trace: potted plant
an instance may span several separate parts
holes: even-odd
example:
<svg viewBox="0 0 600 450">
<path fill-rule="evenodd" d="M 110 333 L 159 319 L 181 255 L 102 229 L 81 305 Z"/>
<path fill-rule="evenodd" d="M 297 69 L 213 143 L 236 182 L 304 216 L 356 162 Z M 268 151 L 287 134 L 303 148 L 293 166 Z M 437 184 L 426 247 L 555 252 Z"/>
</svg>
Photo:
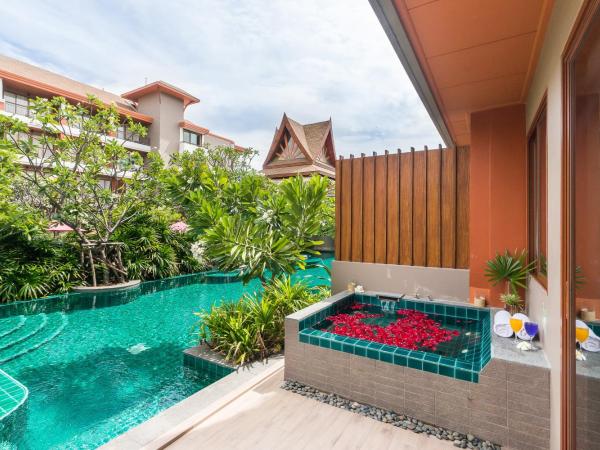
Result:
<svg viewBox="0 0 600 450">
<path fill-rule="evenodd" d="M 521 298 L 518 294 L 514 293 L 505 293 L 500 295 L 500 299 L 505 305 L 505 309 L 507 309 L 512 315 L 518 312 L 522 311 L 523 302 Z"/>
<path fill-rule="evenodd" d="M 503 281 L 506 285 L 506 293 L 500 298 L 509 309 L 514 306 L 522 307 L 522 301 L 518 293 L 519 288 L 526 289 L 526 283 L 527 277 L 535 266 L 536 262 L 534 261 L 527 262 L 527 254 L 526 250 L 516 251 L 512 255 L 507 249 L 503 254 L 498 253 L 486 263 L 485 275 L 494 287 Z M 507 296 L 507 301 L 503 298 Z"/>
</svg>

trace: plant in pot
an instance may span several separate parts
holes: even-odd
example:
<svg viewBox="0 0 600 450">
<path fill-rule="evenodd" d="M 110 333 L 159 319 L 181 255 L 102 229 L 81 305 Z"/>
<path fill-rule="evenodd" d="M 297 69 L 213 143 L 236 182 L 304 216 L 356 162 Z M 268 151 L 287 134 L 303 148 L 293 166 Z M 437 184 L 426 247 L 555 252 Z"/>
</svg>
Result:
<svg viewBox="0 0 600 450">
<path fill-rule="evenodd" d="M 504 293 L 500 295 L 500 299 L 504 304 L 506 309 L 512 314 L 522 311 L 523 302 L 519 294 L 515 293 Z"/>
<path fill-rule="evenodd" d="M 506 293 L 501 296 L 501 300 L 505 303 L 506 308 L 512 313 L 516 312 L 522 308 L 522 301 L 518 293 L 519 288 L 526 289 L 526 283 L 527 277 L 534 268 L 536 263 L 535 261 L 527 262 L 527 252 L 523 250 L 519 252 L 515 250 L 514 255 L 506 249 L 504 253 L 498 253 L 486 263 L 485 275 L 494 287 L 502 282 L 506 284 Z"/>
</svg>

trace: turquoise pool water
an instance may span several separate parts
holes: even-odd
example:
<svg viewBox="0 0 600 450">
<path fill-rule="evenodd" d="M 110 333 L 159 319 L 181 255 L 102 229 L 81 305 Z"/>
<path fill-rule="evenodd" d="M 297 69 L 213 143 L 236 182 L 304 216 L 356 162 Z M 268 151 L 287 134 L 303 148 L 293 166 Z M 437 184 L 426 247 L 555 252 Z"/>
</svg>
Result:
<svg viewBox="0 0 600 450">
<path fill-rule="evenodd" d="M 27 387 L 30 392 L 22 423 L 0 447 L 25 449 L 74 448 L 95 448 L 205 387 L 216 380 L 210 376 L 184 367 L 182 350 L 194 344 L 196 340 L 192 333 L 196 319 L 192 312 L 211 307 L 212 303 L 238 299 L 242 293 L 257 290 L 260 284 L 255 281 L 245 286 L 238 282 L 216 284 L 202 274 L 141 284 L 141 289 L 116 294 L 90 295 L 77 294 L 0 307 L 0 367 Z M 311 269 L 295 274 L 295 278 L 304 278 L 313 284 L 323 284 L 324 269 Z M 331 258 L 324 261 L 329 265 Z"/>
</svg>

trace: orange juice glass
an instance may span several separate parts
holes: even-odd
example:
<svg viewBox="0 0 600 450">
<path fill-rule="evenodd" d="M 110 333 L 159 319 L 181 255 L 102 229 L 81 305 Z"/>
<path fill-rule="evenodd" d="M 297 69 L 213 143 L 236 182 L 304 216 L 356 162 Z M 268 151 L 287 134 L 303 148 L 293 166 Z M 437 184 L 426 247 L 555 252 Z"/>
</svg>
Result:
<svg viewBox="0 0 600 450">
<path fill-rule="evenodd" d="M 589 328 L 581 327 L 576 327 L 576 340 L 581 344 L 587 340 L 589 336 Z"/>
<path fill-rule="evenodd" d="M 510 321 L 510 325 L 515 334 L 515 343 L 517 340 L 517 333 L 522 329 L 523 325 L 523 321 L 520 319 L 515 318 L 511 318 Z"/>
</svg>

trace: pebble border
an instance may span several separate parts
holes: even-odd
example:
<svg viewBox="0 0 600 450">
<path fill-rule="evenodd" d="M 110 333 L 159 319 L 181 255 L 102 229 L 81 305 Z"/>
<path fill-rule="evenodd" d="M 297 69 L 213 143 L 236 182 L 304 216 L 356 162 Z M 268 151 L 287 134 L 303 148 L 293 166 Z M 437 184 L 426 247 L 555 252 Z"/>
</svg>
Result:
<svg viewBox="0 0 600 450">
<path fill-rule="evenodd" d="M 436 437 L 441 440 L 452 441 L 455 447 L 483 450 L 500 450 L 501 446 L 485 440 L 480 439 L 470 434 L 464 434 L 441 427 L 425 423 L 419 420 L 406 415 L 360 403 L 349 400 L 336 394 L 322 392 L 314 388 L 295 381 L 285 380 L 281 387 L 283 389 L 326 404 L 350 411 L 381 422 L 388 423 L 394 426 L 410 430 L 418 434 L 422 433 L 427 435 Z"/>
</svg>

